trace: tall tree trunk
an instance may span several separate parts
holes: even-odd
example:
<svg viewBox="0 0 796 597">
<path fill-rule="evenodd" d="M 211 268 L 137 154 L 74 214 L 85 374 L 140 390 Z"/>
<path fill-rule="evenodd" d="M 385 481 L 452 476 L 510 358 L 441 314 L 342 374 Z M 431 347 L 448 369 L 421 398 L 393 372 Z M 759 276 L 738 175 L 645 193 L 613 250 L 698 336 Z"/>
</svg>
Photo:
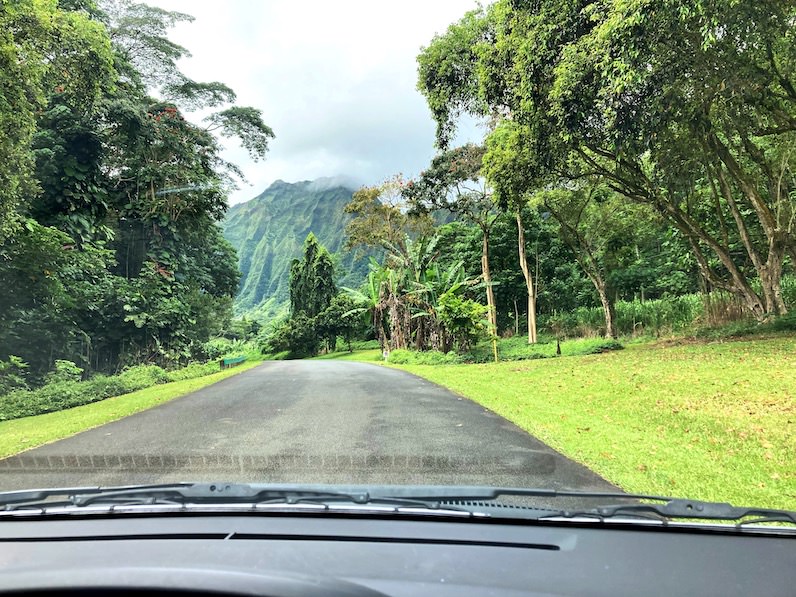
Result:
<svg viewBox="0 0 796 597">
<path fill-rule="evenodd" d="M 677 205 L 664 199 L 656 202 L 655 206 L 663 216 L 669 219 L 677 229 L 681 231 L 690 245 L 702 275 L 715 287 L 724 289 L 740 298 L 748 311 L 760 320 L 764 317 L 765 308 L 763 302 L 752 287 L 748 279 L 736 264 L 727 247 L 724 247 L 709 234 L 688 214 L 684 212 Z M 700 242 L 704 243 L 720 261 L 730 275 L 730 280 L 724 280 L 714 271 L 700 246 Z"/>
<path fill-rule="evenodd" d="M 780 283 L 784 261 L 789 227 L 784 226 L 780 218 L 781 214 L 776 208 L 782 201 L 776 201 L 773 209 L 766 201 L 756 185 L 753 177 L 745 171 L 740 161 L 735 158 L 729 148 L 714 134 L 708 139 L 710 144 L 747 201 L 756 213 L 758 221 L 768 241 L 768 254 L 764 265 L 759 257 L 755 260 L 752 254 L 753 264 L 761 282 L 764 304 L 764 317 L 771 315 L 783 315 L 788 312 L 781 295 Z M 725 194 L 732 201 L 732 194 L 726 181 L 719 179 L 726 188 Z M 747 234 L 744 226 L 738 225 L 745 244 L 751 244 L 743 234 Z M 755 157 L 754 149 L 747 138 L 747 150 L 752 149 L 752 157 Z M 718 175 L 722 175 L 721 168 Z"/>
<path fill-rule="evenodd" d="M 496 304 L 492 282 L 489 263 L 489 248 L 490 228 L 487 226 L 482 226 L 482 272 L 486 289 L 488 312 L 488 319 L 492 338 L 494 358 L 496 363 L 498 360 L 496 342 L 497 331 L 496 310 Z"/>
<path fill-rule="evenodd" d="M 724 175 L 721 168 L 717 168 L 716 172 L 722 192 L 737 226 L 741 239 L 761 282 L 765 314 L 774 314 L 783 315 L 787 313 L 787 309 L 781 296 L 780 284 L 783 266 L 786 244 L 782 235 L 775 230 L 771 229 L 765 230 L 769 240 L 767 257 L 765 264 L 753 245 L 752 239 L 742 215 L 733 195 L 732 190 Z"/>
<path fill-rule="evenodd" d="M 515 314 L 514 321 L 514 336 L 518 335 L 519 331 L 519 313 L 518 304 L 516 298 L 513 301 Z"/>
<path fill-rule="evenodd" d="M 684 234 L 691 247 L 700 269 L 700 273 L 716 288 L 721 288 L 735 295 L 743 302 L 744 308 L 758 320 L 763 320 L 766 316 L 765 297 L 760 297 L 755 291 L 746 275 L 736 263 L 729 247 L 710 233 L 701 222 L 679 206 L 676 192 L 666 193 L 654 189 L 655 183 L 644 174 L 642 168 L 636 164 L 621 164 L 626 171 L 615 171 L 604 167 L 587 152 L 581 151 L 583 159 L 608 179 L 610 187 L 632 200 L 650 204 L 665 218 Z M 738 163 L 716 135 L 712 134 L 703 141 L 707 153 L 716 155 L 726 169 L 727 174 L 734 180 L 746 200 L 755 211 L 757 219 L 767 238 L 771 239 L 770 232 L 776 228 L 776 219 L 755 188 L 751 178 L 746 175 Z M 729 275 L 729 279 L 720 275 L 714 270 L 704 252 L 707 247 L 719 260 Z M 588 149 L 600 157 L 614 161 L 616 156 L 604 150 L 592 147 Z"/>
<path fill-rule="evenodd" d="M 516 209 L 516 219 L 518 230 L 518 246 L 520 266 L 526 283 L 527 295 L 528 340 L 529 345 L 537 342 L 536 309 L 536 305 L 533 279 L 529 271 L 525 246 L 524 227 L 520 208 Z"/>
<path fill-rule="evenodd" d="M 767 313 L 775 315 L 784 315 L 789 312 L 782 296 L 781 281 L 784 265 L 786 247 L 784 242 L 783 235 L 779 234 L 770 240 L 767 260 L 759 273 L 761 284 L 764 290 Z"/>
<path fill-rule="evenodd" d="M 600 277 L 593 277 L 592 280 L 597 290 L 604 313 L 606 330 L 605 337 L 608 338 L 616 339 L 618 335 L 617 331 L 616 322 L 615 302 L 612 296 L 610 296 L 605 282 Z"/>
</svg>

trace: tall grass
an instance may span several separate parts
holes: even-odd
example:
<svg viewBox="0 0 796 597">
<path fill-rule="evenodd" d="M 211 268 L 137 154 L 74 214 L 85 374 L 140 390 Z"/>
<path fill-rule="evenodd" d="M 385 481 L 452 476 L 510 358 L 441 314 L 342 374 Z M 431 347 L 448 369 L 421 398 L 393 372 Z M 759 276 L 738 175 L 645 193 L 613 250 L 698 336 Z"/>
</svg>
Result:
<svg viewBox="0 0 796 597">
<path fill-rule="evenodd" d="M 702 295 L 692 294 L 671 298 L 641 301 L 619 301 L 616 305 L 616 322 L 618 334 L 622 336 L 651 335 L 658 336 L 682 331 L 704 320 L 709 311 L 718 314 L 725 308 L 723 301 L 720 308 L 718 298 L 713 298 L 714 306 L 708 309 Z M 603 309 L 599 307 L 580 307 L 574 311 L 540 319 L 544 328 L 567 337 L 588 337 L 605 335 L 605 321 Z"/>
<path fill-rule="evenodd" d="M 796 276 L 792 275 L 787 275 L 782 277 L 781 286 L 783 299 L 789 309 L 796 309 Z"/>
<path fill-rule="evenodd" d="M 616 323 L 619 336 L 658 336 L 710 327 L 722 326 L 738 322 L 749 323 L 749 317 L 740 301 L 734 296 L 722 291 L 716 291 L 706 294 L 698 293 L 652 300 L 617 301 L 616 306 Z M 542 330 L 566 337 L 582 337 L 603 336 L 605 332 L 604 314 L 601 307 L 581 307 L 571 312 L 539 317 Z M 781 284 L 783 298 L 789 309 L 796 309 L 796 276 L 785 275 Z"/>
</svg>

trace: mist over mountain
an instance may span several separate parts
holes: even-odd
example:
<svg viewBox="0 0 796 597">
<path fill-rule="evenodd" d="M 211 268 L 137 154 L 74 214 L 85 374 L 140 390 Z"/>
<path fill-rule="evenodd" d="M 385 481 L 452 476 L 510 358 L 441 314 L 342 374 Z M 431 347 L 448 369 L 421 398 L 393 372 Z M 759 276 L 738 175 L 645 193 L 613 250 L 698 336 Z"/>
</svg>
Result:
<svg viewBox="0 0 796 597">
<path fill-rule="evenodd" d="M 225 237 L 237 249 L 242 276 L 235 304 L 236 313 L 264 319 L 272 317 L 287 309 L 289 302 L 289 274 L 291 261 L 301 256 L 304 240 L 311 231 L 335 257 L 338 273 L 338 285 L 357 287 L 367 275 L 367 256 L 356 259 L 354 252 L 345 251 L 345 226 L 351 217 L 343 212 L 357 186 L 352 179 L 344 177 L 327 177 L 315 180 L 290 183 L 278 180 L 252 200 L 231 206 L 223 224 Z"/>
</svg>

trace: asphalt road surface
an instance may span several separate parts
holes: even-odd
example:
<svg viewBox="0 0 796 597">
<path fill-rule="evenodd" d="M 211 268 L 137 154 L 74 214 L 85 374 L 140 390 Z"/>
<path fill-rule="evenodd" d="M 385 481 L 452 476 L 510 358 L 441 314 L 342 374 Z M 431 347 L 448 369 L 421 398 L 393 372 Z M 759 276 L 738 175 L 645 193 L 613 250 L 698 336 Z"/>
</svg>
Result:
<svg viewBox="0 0 796 597">
<path fill-rule="evenodd" d="M 471 401 L 405 372 L 365 363 L 322 361 L 272 361 L 164 405 L 0 461 L 0 490 L 60 486 L 113 485 L 186 481 L 284 482 L 313 483 L 466 484 L 604 490 L 615 489 L 597 475 L 557 453 L 511 423 Z"/>
</svg>

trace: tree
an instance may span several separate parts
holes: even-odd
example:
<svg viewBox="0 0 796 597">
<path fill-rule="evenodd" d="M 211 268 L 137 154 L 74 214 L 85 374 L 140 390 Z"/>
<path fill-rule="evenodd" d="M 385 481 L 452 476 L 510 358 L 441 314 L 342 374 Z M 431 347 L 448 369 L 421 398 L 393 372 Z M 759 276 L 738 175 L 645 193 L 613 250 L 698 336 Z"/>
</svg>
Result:
<svg viewBox="0 0 796 597">
<path fill-rule="evenodd" d="M 377 248 L 398 255 L 407 256 L 406 239 L 423 238 L 432 233 L 434 226 L 433 220 L 426 214 L 411 212 L 402 191 L 406 183 L 398 176 L 378 186 L 364 187 L 354 193 L 351 200 L 343 210 L 353 216 L 346 227 L 346 248 L 351 249 L 359 247 Z"/>
<path fill-rule="evenodd" d="M 482 235 L 481 271 L 486 288 L 487 304 L 489 312 L 490 332 L 494 338 L 497 334 L 497 319 L 494 292 L 489 263 L 489 238 L 491 229 L 497 217 L 497 212 L 491 196 L 491 190 L 482 177 L 481 166 L 484 148 L 473 145 L 467 145 L 439 153 L 418 179 L 407 184 L 403 192 L 415 210 L 421 212 L 432 210 L 445 210 L 463 217 L 477 225 Z M 495 345 L 494 354 L 497 361 L 497 350 Z"/>
<path fill-rule="evenodd" d="M 375 260 L 371 258 L 369 273 L 361 289 L 355 289 L 344 287 L 342 289 L 354 304 L 349 314 L 363 314 L 367 325 L 371 326 L 382 351 L 386 351 L 388 347 L 387 335 L 385 329 L 385 311 L 386 307 L 383 300 L 382 286 L 387 272 Z"/>
<path fill-rule="evenodd" d="M 587 173 L 602 176 L 610 186 L 631 200 L 649 204 L 672 223 L 688 241 L 705 280 L 738 296 L 757 318 L 786 311 L 779 286 L 784 256 L 793 244 L 793 203 L 790 195 L 791 147 L 794 130 L 792 81 L 793 45 L 790 40 L 794 7 L 782 2 L 701 3 L 687 10 L 675 2 L 656 3 L 654 11 L 648 3 L 609 3 L 604 11 L 566 9 L 552 1 L 535 8 L 510 11 L 504 5 L 507 36 L 493 48 L 497 55 L 508 47 L 517 67 L 513 82 L 495 72 L 509 88 L 533 90 L 522 94 L 522 105 L 502 96 L 511 105 L 513 118 L 522 123 L 537 147 L 556 148 L 544 170 L 571 178 Z M 527 52 L 527 37 L 547 39 L 546 51 Z M 757 277 L 763 292 L 757 293 L 749 275 Z M 744 250 L 739 254 L 732 249 L 736 241 Z M 525 77 L 533 71 L 533 84 Z"/>
<path fill-rule="evenodd" d="M 789 40 L 794 8 L 786 3 L 722 2 L 698 5 L 690 12 L 668 1 L 653 11 L 638 9 L 634 16 L 637 24 L 632 37 L 618 22 L 628 9 L 617 5 L 569 49 L 553 98 L 559 103 L 559 121 L 570 131 L 579 128 L 588 141 L 578 148 L 585 161 L 628 197 L 651 204 L 672 221 L 689 240 L 704 276 L 710 283 L 738 295 L 757 318 L 786 312 L 779 283 L 785 253 L 793 243 L 793 203 L 790 196 L 791 146 L 795 122 L 791 116 L 796 99 L 792 83 L 793 48 Z M 737 259 L 727 241 L 738 237 L 762 289 L 760 294 L 752 287 L 744 260 Z M 716 230 L 698 216 L 713 206 L 721 229 Z M 604 116 L 585 128 L 579 114 L 585 109 Z M 676 30 L 679 42 L 676 51 L 671 45 L 670 34 Z M 612 61 L 595 63 L 595 51 Z M 585 76 L 592 80 L 589 88 L 578 88 Z M 621 75 L 611 68 L 620 61 L 624 66 Z M 610 88 L 614 97 L 608 105 L 605 91 Z"/>
<path fill-rule="evenodd" d="M 496 125 L 487 142 L 488 179 L 508 201 L 567 181 L 596 176 L 630 201 L 648 204 L 671 223 L 687 242 L 708 284 L 734 293 L 757 318 L 786 312 L 779 283 L 786 255 L 794 256 L 792 169 L 794 86 L 793 6 L 785 2 L 714 2 L 685 7 L 676 1 L 646 2 L 567 3 L 556 0 L 528 3 L 500 0 L 487 8 L 467 15 L 421 54 L 421 88 L 429 98 L 440 132 L 450 132 L 460 112 L 492 117 Z M 438 50 L 453 47 L 442 60 Z"/>
<path fill-rule="evenodd" d="M 462 114 L 489 116 L 489 106 L 484 102 L 481 87 L 483 82 L 478 73 L 478 47 L 491 38 L 492 24 L 486 9 L 480 8 L 465 14 L 463 18 L 449 27 L 445 34 L 435 36 L 429 45 L 423 48 L 418 56 L 418 88 L 425 98 L 437 125 L 436 144 L 440 151 L 447 150 L 455 132 L 458 119 Z"/>
<path fill-rule="evenodd" d="M 302 260 L 293 260 L 290 272 L 290 295 L 291 317 L 303 312 L 308 318 L 313 318 L 328 308 L 337 292 L 334 280 L 334 267 L 332 259 L 327 250 L 319 244 L 313 234 L 309 233 L 304 244 L 304 252 Z"/>
<path fill-rule="evenodd" d="M 89 19 L 87 14 L 60 9 L 55 1 L 37 2 L 30 0 L 20 0 L 0 4 L 0 74 L 2 79 L 3 101 L 0 107 L 0 221 L 0 243 L 5 240 L 19 222 L 15 209 L 37 191 L 30 142 L 36 130 L 36 114 L 46 106 L 48 95 L 54 91 L 68 96 L 72 106 L 88 110 L 112 84 L 115 76 L 109 38 L 103 27 Z"/>
<path fill-rule="evenodd" d="M 424 95 L 437 123 L 436 145 L 445 150 L 456 127 L 458 117 L 463 113 L 490 118 L 495 123 L 500 114 L 485 101 L 482 86 L 485 82 L 478 74 L 479 47 L 493 37 L 495 28 L 490 13 L 482 8 L 468 13 L 457 23 L 450 26 L 445 35 L 435 37 L 430 45 L 418 55 L 419 71 L 418 87 Z M 520 268 L 524 277 L 527 293 L 527 331 L 529 344 L 537 342 L 536 317 L 536 292 L 527 259 L 524 225 L 522 216 L 525 200 L 520 196 L 495 196 L 502 209 L 511 211 L 515 216 L 517 228 L 517 244 Z"/>
<path fill-rule="evenodd" d="M 615 305 L 617 294 L 615 286 L 615 275 L 628 257 L 634 257 L 632 249 L 636 232 L 642 229 L 640 222 L 652 216 L 644 206 L 629 204 L 616 194 L 603 187 L 591 185 L 577 188 L 542 191 L 536 198 L 551 214 L 559 224 L 562 238 L 573 252 L 580 266 L 596 289 L 605 316 L 605 337 L 617 338 Z"/>
<path fill-rule="evenodd" d="M 444 326 L 455 342 L 459 353 L 465 353 L 471 349 L 479 338 L 486 331 L 485 318 L 488 314 L 487 309 L 484 305 L 451 293 L 446 293 L 440 298 L 438 311 L 440 323 Z"/>
<path fill-rule="evenodd" d="M 317 335 L 325 341 L 327 351 L 334 351 L 338 337 L 342 337 L 351 353 L 351 343 L 357 331 L 361 329 L 356 317 L 356 305 L 351 297 L 346 294 L 338 294 L 332 300 L 329 306 L 315 317 L 315 327 Z"/>
<path fill-rule="evenodd" d="M 536 315 L 537 309 L 536 304 L 537 298 L 532 275 L 528 265 L 523 217 L 523 209 L 528 204 L 527 183 L 523 180 L 517 189 L 516 178 L 523 175 L 516 171 L 517 154 L 525 154 L 524 148 L 516 146 L 518 139 L 513 133 L 510 123 L 501 123 L 488 139 L 488 150 L 484 159 L 484 170 L 487 177 L 495 186 L 496 201 L 504 209 L 514 213 L 517 227 L 517 244 L 520 267 L 525 281 L 527 294 L 528 343 L 532 344 L 537 342 Z"/>
<path fill-rule="evenodd" d="M 486 312 L 477 308 L 478 304 L 466 295 L 475 282 L 467 279 L 461 261 L 450 263 L 443 268 L 438 261 L 437 236 L 417 241 L 405 240 L 406 255 L 393 254 L 385 257 L 385 266 L 373 260 L 367 282 L 361 290 L 343 289 L 356 305 L 351 313 L 365 313 L 383 351 L 406 349 L 450 351 L 456 341 L 460 350 L 466 350 L 482 330 L 481 320 L 471 321 L 470 315 Z"/>
<path fill-rule="evenodd" d="M 314 319 L 308 317 L 301 311 L 296 315 L 278 324 L 269 336 L 266 344 L 269 351 L 276 352 L 288 351 L 291 358 L 301 358 L 317 355 L 320 343 L 315 324 Z"/>
<path fill-rule="evenodd" d="M 226 195 L 241 172 L 222 158 L 218 136 L 236 135 L 256 158 L 262 158 L 273 135 L 256 109 L 231 105 L 235 94 L 223 84 L 194 82 L 178 71 L 177 60 L 187 52 L 166 38 L 169 27 L 190 17 L 123 0 L 102 2 L 100 11 L 93 1 L 24 0 L 0 5 L 0 59 L 3 63 L 3 102 L 0 111 L 0 252 L 7 257 L 0 266 L 3 281 L 17 280 L 17 295 L 2 296 L 2 351 L 19 344 L 22 333 L 43 340 L 24 349 L 32 377 L 38 376 L 58 359 L 73 361 L 90 370 L 112 371 L 125 364 L 149 361 L 169 365 L 203 354 L 202 343 L 227 327 L 239 275 L 234 250 L 221 236 L 218 224 L 226 211 Z M 190 122 L 182 110 L 209 109 L 204 127 Z"/>
</svg>

